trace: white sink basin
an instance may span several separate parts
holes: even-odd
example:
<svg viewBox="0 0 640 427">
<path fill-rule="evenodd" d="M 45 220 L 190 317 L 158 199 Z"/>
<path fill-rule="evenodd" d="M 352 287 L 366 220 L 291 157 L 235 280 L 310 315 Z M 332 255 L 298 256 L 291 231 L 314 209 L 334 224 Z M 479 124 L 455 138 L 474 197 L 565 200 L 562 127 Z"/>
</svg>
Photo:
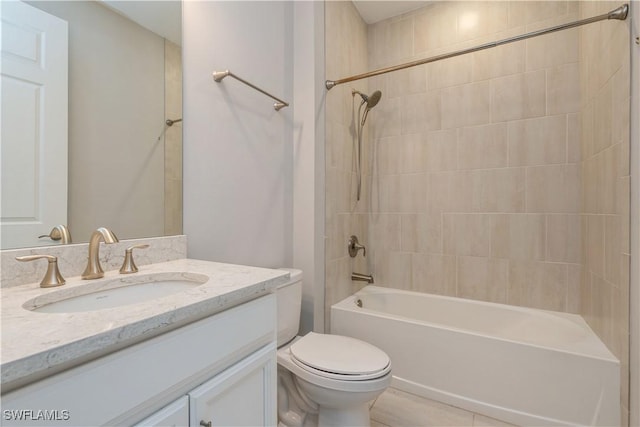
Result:
<svg viewBox="0 0 640 427">
<path fill-rule="evenodd" d="M 92 311 L 129 305 L 167 296 L 196 287 L 208 281 L 208 277 L 200 274 L 180 273 L 158 273 L 154 274 L 130 276 L 123 278 L 84 283 L 71 289 L 63 289 L 40 296 L 28 301 L 22 306 L 26 309 L 42 313 L 62 313 Z"/>
</svg>

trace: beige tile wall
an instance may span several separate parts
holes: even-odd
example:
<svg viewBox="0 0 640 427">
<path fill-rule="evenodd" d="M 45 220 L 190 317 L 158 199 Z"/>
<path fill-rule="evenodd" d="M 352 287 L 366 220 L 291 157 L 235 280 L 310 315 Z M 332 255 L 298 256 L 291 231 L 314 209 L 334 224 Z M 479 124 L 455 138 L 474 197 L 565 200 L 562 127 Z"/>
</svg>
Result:
<svg viewBox="0 0 640 427">
<path fill-rule="evenodd" d="M 381 285 L 554 310 L 577 311 L 581 238 L 580 213 L 580 131 L 579 30 L 571 30 L 373 78 L 369 82 L 369 90 L 383 90 L 382 102 L 370 114 L 368 190 L 364 211 L 357 209 L 367 232 L 365 240 L 372 260 L 367 266 Z M 579 18 L 576 2 L 442 2 L 369 26 L 369 68 L 378 68 L 503 38 Z"/>
<path fill-rule="evenodd" d="M 326 314 L 326 327 L 329 331 L 331 305 L 353 293 L 354 289 L 349 276 L 354 269 L 354 261 L 347 254 L 347 240 L 351 234 L 357 234 L 361 239 L 365 237 L 363 216 L 354 214 L 359 207 L 356 203 L 355 147 L 354 118 L 360 103 L 351 96 L 352 87 L 368 94 L 368 84 L 366 80 L 349 85 L 340 85 L 327 92 L 326 103 L 326 206 L 325 266 L 326 284 L 325 300 Z M 351 2 L 325 2 L 326 48 L 326 74 L 328 78 L 335 78 L 367 71 L 367 27 Z M 385 43 L 393 44 L 394 40 L 392 36 Z"/>
<path fill-rule="evenodd" d="M 330 306 L 362 286 L 349 280 L 351 271 L 373 274 L 378 285 L 582 314 L 622 363 L 622 425 L 628 425 L 629 162 L 629 24 L 605 21 L 336 87 L 327 94 L 327 320 Z M 408 14 L 366 26 L 349 2 L 327 2 L 327 78 L 336 78 L 476 45 L 607 12 L 619 4 L 614 2 L 522 1 L 460 2 L 438 2 Z M 351 87 L 364 91 L 382 90 L 382 100 L 370 114 L 365 138 L 363 200 L 356 204 Z M 367 258 L 350 259 L 346 253 L 346 238 L 355 233 L 367 247 Z"/>
<path fill-rule="evenodd" d="M 164 235 L 170 235 L 182 234 L 183 219 L 182 214 L 182 156 L 182 122 L 177 122 L 173 126 L 164 128 L 165 163 L 164 214 Z M 165 39 L 165 118 L 174 120 L 182 118 L 182 76 L 181 47 Z"/>
<path fill-rule="evenodd" d="M 583 27 L 580 33 L 580 70 L 582 133 L 581 229 L 585 238 L 581 253 L 582 275 L 580 290 L 582 295 L 580 312 L 613 353 L 621 360 L 621 413 L 622 425 L 628 425 L 629 403 L 629 270 L 630 251 L 629 244 L 629 206 L 630 200 L 629 177 L 629 104 L 630 100 L 629 21 L 621 22 L 603 22 Z M 617 2 L 580 2 L 580 13 L 583 18 L 604 13 L 617 7 Z"/>
</svg>

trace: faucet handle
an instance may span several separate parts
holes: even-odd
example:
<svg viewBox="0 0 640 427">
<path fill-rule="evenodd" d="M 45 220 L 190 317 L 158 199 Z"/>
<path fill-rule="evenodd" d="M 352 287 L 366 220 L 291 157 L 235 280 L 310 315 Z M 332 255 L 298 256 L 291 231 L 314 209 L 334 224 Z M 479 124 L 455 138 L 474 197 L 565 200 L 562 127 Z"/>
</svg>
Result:
<svg viewBox="0 0 640 427">
<path fill-rule="evenodd" d="M 67 283 L 60 273 L 58 268 L 57 261 L 57 257 L 49 255 L 30 255 L 28 256 L 22 256 L 16 257 L 16 260 L 23 262 L 26 262 L 44 258 L 48 260 L 48 266 L 45 275 L 40 284 L 40 287 L 44 288 L 61 286 Z"/>
<path fill-rule="evenodd" d="M 350 257 L 355 258 L 359 250 L 363 250 L 363 256 L 367 257 L 366 256 L 366 249 L 364 245 L 359 244 L 359 242 L 357 236 L 353 235 L 349 237 L 348 244 L 348 250 Z"/>
<path fill-rule="evenodd" d="M 128 274 L 138 272 L 138 268 L 135 264 L 133 257 L 133 249 L 145 249 L 149 247 L 149 244 L 141 244 L 139 245 L 135 245 L 130 247 L 125 250 L 125 258 L 121 268 L 119 269 L 120 274 Z"/>
</svg>

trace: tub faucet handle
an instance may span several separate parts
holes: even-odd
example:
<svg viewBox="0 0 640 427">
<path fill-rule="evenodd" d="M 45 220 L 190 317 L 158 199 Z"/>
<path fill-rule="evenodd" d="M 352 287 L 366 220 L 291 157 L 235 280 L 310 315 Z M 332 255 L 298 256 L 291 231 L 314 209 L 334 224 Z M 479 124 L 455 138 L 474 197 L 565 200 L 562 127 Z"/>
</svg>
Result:
<svg viewBox="0 0 640 427">
<path fill-rule="evenodd" d="M 348 244 L 348 250 L 350 257 L 355 258 L 359 250 L 363 250 L 363 256 L 367 257 L 366 256 L 366 249 L 364 245 L 359 244 L 359 242 L 357 236 L 353 235 L 349 237 Z"/>
</svg>

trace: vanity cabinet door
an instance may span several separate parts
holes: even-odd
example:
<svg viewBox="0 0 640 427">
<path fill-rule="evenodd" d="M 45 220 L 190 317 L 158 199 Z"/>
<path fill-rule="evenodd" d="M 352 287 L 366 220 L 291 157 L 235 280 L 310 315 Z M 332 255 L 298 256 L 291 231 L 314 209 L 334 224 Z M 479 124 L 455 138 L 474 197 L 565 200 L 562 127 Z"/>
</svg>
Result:
<svg viewBox="0 0 640 427">
<path fill-rule="evenodd" d="M 187 426 L 189 423 L 189 400 L 188 396 L 184 396 L 161 409 L 140 422 L 134 425 L 134 427 L 178 427 Z"/>
<path fill-rule="evenodd" d="M 190 403 L 190 426 L 195 427 L 234 426 L 275 426 L 277 421 L 276 416 L 276 345 L 272 343 L 244 359 L 195 389 L 189 393 Z"/>
</svg>

